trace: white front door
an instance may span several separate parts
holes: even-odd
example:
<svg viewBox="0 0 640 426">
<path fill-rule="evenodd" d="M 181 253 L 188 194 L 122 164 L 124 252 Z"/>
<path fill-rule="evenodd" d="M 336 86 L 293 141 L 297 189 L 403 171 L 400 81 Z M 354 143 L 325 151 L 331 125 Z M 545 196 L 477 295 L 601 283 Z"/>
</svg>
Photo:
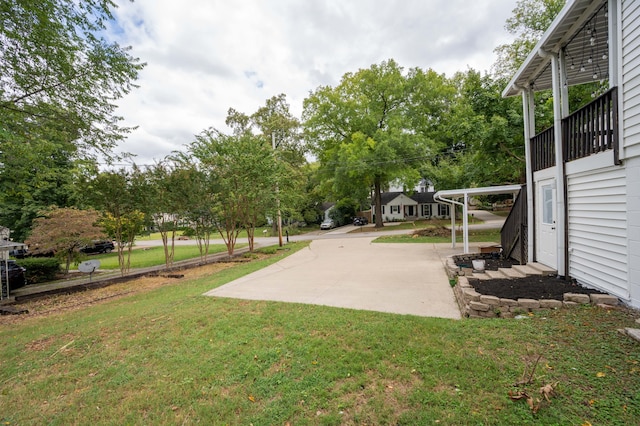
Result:
<svg viewBox="0 0 640 426">
<path fill-rule="evenodd" d="M 537 196 L 536 233 L 537 261 L 556 270 L 557 268 L 557 244 L 556 221 L 556 187 L 554 178 L 537 182 L 538 191 Z"/>
</svg>

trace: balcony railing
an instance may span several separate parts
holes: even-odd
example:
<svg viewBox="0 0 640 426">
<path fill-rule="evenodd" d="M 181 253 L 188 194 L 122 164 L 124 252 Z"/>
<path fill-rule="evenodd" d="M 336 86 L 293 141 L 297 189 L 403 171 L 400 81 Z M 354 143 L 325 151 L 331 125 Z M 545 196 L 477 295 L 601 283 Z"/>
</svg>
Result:
<svg viewBox="0 0 640 426">
<path fill-rule="evenodd" d="M 567 162 L 608 150 L 614 150 L 615 164 L 619 164 L 618 147 L 618 122 L 617 99 L 617 88 L 614 87 L 601 96 L 561 121 L 562 125 L 564 161 Z"/>
<path fill-rule="evenodd" d="M 554 128 L 551 127 L 538 134 L 531 139 L 531 154 L 533 172 L 555 166 L 555 155 Z"/>
<path fill-rule="evenodd" d="M 614 164 L 620 164 L 619 157 L 618 116 L 617 88 L 614 87 L 593 101 L 562 120 L 562 132 L 564 161 L 568 162 L 609 150 L 614 150 Z M 531 138 L 531 155 L 533 172 L 555 166 L 555 151 L 554 128 L 552 127 Z"/>
</svg>

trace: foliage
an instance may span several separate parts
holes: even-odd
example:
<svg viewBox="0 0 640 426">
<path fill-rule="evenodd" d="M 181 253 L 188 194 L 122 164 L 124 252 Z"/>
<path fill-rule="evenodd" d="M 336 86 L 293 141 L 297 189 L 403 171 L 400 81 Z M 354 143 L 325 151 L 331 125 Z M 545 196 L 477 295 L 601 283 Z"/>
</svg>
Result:
<svg viewBox="0 0 640 426">
<path fill-rule="evenodd" d="M 11 139 L 15 142 L 33 142 L 32 134 L 52 136 L 56 140 L 76 144 L 82 151 L 93 147 L 107 154 L 129 129 L 118 126 L 120 118 L 114 115 L 116 106 L 114 101 L 129 92 L 143 65 L 137 59 L 130 56 L 127 49 L 105 40 L 103 36 L 107 21 L 113 18 L 111 10 L 116 4 L 110 0 L 75 1 L 71 0 L 53 0 L 29 1 L 10 0 L 0 3 L 0 44 L 2 51 L 0 58 L 0 130 L 3 139 Z"/>
<path fill-rule="evenodd" d="M 65 265 L 65 272 L 69 272 L 69 267 L 72 261 L 77 261 L 82 257 L 79 251 L 83 246 L 91 244 L 92 240 L 104 239 L 106 236 L 103 230 L 98 226 L 99 214 L 96 210 L 81 210 L 74 208 L 63 208 L 53 207 L 34 220 L 34 225 L 32 234 L 26 242 L 31 252 L 53 252 Z"/>
<path fill-rule="evenodd" d="M 56 275 L 60 270 L 60 263 L 58 259 L 54 258 L 45 258 L 27 257 L 22 259 L 17 260 L 16 263 L 26 269 L 25 276 L 27 282 L 31 284 L 51 281 L 55 279 Z"/>
<path fill-rule="evenodd" d="M 146 183 L 140 170 L 135 167 L 132 172 L 122 169 L 118 171 L 105 172 L 101 173 L 95 178 L 85 183 L 87 196 L 95 206 L 101 209 L 102 213 L 100 223 L 110 237 L 116 241 L 116 245 L 121 273 L 124 275 L 130 268 L 130 258 L 135 236 L 140 233 L 145 222 L 145 214 L 138 209 L 144 209 L 148 202 Z"/>
<path fill-rule="evenodd" d="M 235 244 L 242 225 L 247 229 L 250 246 L 253 250 L 253 232 L 256 222 L 269 211 L 274 211 L 275 203 L 275 191 L 279 163 L 274 160 L 273 151 L 263 138 L 247 133 L 239 135 L 226 135 L 214 129 L 209 129 L 197 136 L 190 149 L 194 156 L 208 173 L 212 175 L 215 186 L 212 212 L 218 231 L 228 247 L 229 256 L 233 254 Z"/>
<path fill-rule="evenodd" d="M 359 207 L 358 203 L 354 199 L 344 198 L 337 202 L 334 206 L 334 208 L 330 211 L 329 215 L 339 226 L 349 224 L 354 217 L 355 217 Z"/>
<path fill-rule="evenodd" d="M 192 189 L 191 174 L 190 170 L 182 167 L 180 163 L 168 156 L 164 161 L 157 163 L 145 171 L 146 183 L 145 190 L 147 194 L 147 208 L 161 234 L 165 254 L 166 266 L 170 267 L 173 263 L 175 243 L 175 238 L 179 221 L 186 216 L 190 199 L 189 195 Z"/>
<path fill-rule="evenodd" d="M 494 73 L 500 78 L 510 78 L 517 70 L 524 61 L 540 38 L 550 25 L 564 5 L 566 0 L 518 0 L 511 17 L 506 20 L 505 29 L 516 38 L 513 42 L 498 46 L 494 50 L 498 57 L 494 67 Z"/>
<path fill-rule="evenodd" d="M 524 182 L 525 160 L 521 101 L 517 98 L 502 99 L 501 92 L 504 82 L 470 69 L 465 73 L 458 73 L 451 79 L 458 91 L 449 113 L 442 120 L 439 133 L 436 139 L 439 144 L 439 154 L 424 168 L 422 173 L 430 178 L 438 189 L 447 189 L 508 184 Z"/>
<path fill-rule="evenodd" d="M 0 224 L 12 230 L 12 239 L 24 242 L 30 231 L 33 220 L 39 212 L 53 205 L 68 207 L 79 204 L 75 185 L 81 164 L 77 159 L 77 149 L 72 143 L 56 134 L 50 134 L 46 130 L 57 123 L 50 123 L 33 130 L 28 140 L 0 136 Z"/>
<path fill-rule="evenodd" d="M 433 138 L 442 116 L 448 108 L 453 92 L 444 77 L 431 70 L 425 72 L 417 68 L 411 70 L 407 73 L 392 59 L 356 72 L 345 74 L 337 87 L 319 87 L 305 100 L 303 114 L 306 138 L 313 145 L 314 151 L 320 162 L 323 176 L 331 186 L 331 191 L 337 200 L 345 196 L 361 200 L 366 199 L 373 187 L 377 228 L 382 226 L 380 196 L 383 186 L 396 179 L 412 184 L 420 178 L 418 166 L 435 154 Z"/>
</svg>

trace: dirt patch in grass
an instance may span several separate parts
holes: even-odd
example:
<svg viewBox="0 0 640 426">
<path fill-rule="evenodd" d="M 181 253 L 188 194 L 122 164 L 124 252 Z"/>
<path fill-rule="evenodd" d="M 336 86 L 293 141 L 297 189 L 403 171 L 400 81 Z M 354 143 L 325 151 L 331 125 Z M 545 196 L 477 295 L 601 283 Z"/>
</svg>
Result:
<svg viewBox="0 0 640 426">
<path fill-rule="evenodd" d="M 473 278 L 468 279 L 470 285 L 479 293 L 485 295 L 492 295 L 500 298 L 515 299 L 523 298 L 532 299 L 548 299 L 563 300 L 564 293 L 597 294 L 603 293 L 596 290 L 583 287 L 573 282 L 558 278 L 554 276 L 547 276 L 537 275 L 514 279 L 495 279 L 481 280 Z"/>
<path fill-rule="evenodd" d="M 424 237 L 451 237 L 451 230 L 441 225 L 437 226 L 431 227 L 414 231 L 413 235 Z"/>
<path fill-rule="evenodd" d="M 196 279 L 213 274 L 234 265 L 234 263 L 216 263 L 208 265 L 183 270 L 178 273 L 185 276 L 180 279 L 160 275 L 139 278 L 101 288 L 67 294 L 61 294 L 43 298 L 26 301 L 15 306 L 28 310 L 28 314 L 0 316 L 0 324 L 16 324 L 31 318 L 44 317 L 81 309 L 90 306 L 126 296 L 148 292 L 160 287 L 168 285 L 177 285 L 184 280 Z"/>
</svg>

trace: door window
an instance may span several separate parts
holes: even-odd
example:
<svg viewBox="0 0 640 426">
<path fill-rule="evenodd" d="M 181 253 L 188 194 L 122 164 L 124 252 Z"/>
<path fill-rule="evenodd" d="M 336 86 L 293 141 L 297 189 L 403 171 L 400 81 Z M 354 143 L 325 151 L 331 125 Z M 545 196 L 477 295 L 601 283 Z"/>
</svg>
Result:
<svg viewBox="0 0 640 426">
<path fill-rule="evenodd" d="M 543 202 L 542 222 L 545 224 L 554 224 L 553 205 L 553 189 L 551 185 L 542 187 L 542 204 Z"/>
</svg>

